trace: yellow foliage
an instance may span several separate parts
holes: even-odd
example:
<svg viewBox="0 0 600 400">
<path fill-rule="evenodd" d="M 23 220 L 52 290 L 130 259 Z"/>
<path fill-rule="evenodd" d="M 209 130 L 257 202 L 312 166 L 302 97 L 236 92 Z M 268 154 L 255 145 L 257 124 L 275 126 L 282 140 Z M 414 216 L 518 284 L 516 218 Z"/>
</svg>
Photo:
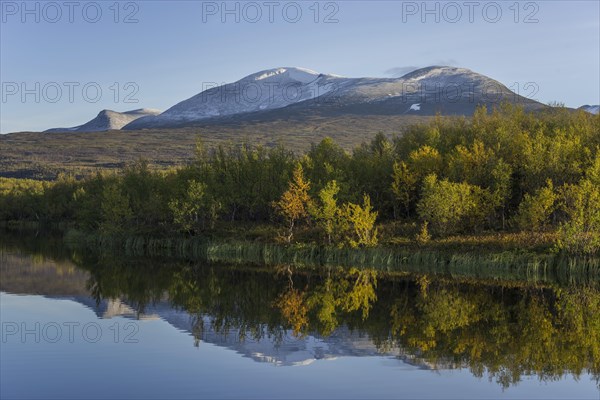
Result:
<svg viewBox="0 0 600 400">
<path fill-rule="evenodd" d="M 305 178 L 301 164 L 298 164 L 294 170 L 292 179 L 289 183 L 288 189 L 283 193 L 280 199 L 273 204 L 278 214 L 285 218 L 288 223 L 288 234 L 286 238 L 288 242 L 291 242 L 294 226 L 297 221 L 308 216 L 308 210 L 312 201 L 308 192 L 310 188 L 310 182 Z"/>
<path fill-rule="evenodd" d="M 282 294 L 276 303 L 276 305 L 281 311 L 283 316 L 292 326 L 293 331 L 296 336 L 301 336 L 308 325 L 308 308 L 305 303 L 305 295 L 296 289 L 290 289 L 290 290 Z"/>
</svg>

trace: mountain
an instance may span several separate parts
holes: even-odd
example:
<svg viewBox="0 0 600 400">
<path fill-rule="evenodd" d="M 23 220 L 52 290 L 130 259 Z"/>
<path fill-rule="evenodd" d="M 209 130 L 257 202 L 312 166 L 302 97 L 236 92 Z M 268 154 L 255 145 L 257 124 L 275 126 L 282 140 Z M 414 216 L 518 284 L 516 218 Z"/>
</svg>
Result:
<svg viewBox="0 0 600 400">
<path fill-rule="evenodd" d="M 126 129 L 134 129 L 185 126 L 193 122 L 283 108 L 289 105 L 320 97 L 333 89 L 335 85 L 339 85 L 345 80 L 334 75 L 327 75 L 303 68 L 291 68 L 287 67 L 261 71 L 250 75 L 236 82 L 208 89 L 171 107 L 160 115 L 146 117 L 136 123 L 129 124 Z"/>
<path fill-rule="evenodd" d="M 49 129 L 45 131 L 49 133 L 70 131 L 75 132 L 92 132 L 112 130 L 117 130 L 137 119 L 143 117 L 160 114 L 160 110 L 148 109 L 138 109 L 124 112 L 118 112 L 110 110 L 103 110 L 93 119 L 82 125 L 69 128 L 57 128 Z"/>
<path fill-rule="evenodd" d="M 518 95 L 499 82 L 468 69 L 443 66 L 433 66 L 414 71 L 399 78 L 349 78 L 293 67 L 283 67 L 257 72 L 236 82 L 208 89 L 171 107 L 161 114 L 139 118 L 122 128 L 128 130 L 163 128 L 177 128 L 204 124 L 221 123 L 225 121 L 258 121 L 301 118 L 308 116 L 371 115 L 415 115 L 430 116 L 439 113 L 450 115 L 472 115 L 478 105 L 496 106 L 503 102 L 522 104 L 526 110 L 543 109 L 545 105 Z"/>
<path fill-rule="evenodd" d="M 499 82 L 469 69 L 444 66 L 432 66 L 411 72 L 399 78 L 348 78 L 331 74 L 325 74 L 302 68 L 292 67 L 282 67 L 256 72 L 235 82 L 209 88 L 184 101 L 178 103 L 161 113 L 155 110 L 142 109 L 120 113 L 108 110 L 101 111 L 96 118 L 82 125 L 72 128 L 55 128 L 45 132 L 62 132 L 66 131 L 87 132 L 123 129 L 127 130 L 180 128 L 214 124 L 295 120 L 305 120 L 309 117 L 370 116 L 393 115 L 433 116 L 439 113 L 445 115 L 472 115 L 478 106 L 485 105 L 490 109 L 504 102 L 519 104 L 529 111 L 545 108 L 543 104 L 516 94 Z"/>
<path fill-rule="evenodd" d="M 118 298 L 100 301 L 84 296 L 72 296 L 67 299 L 79 303 L 93 311 L 99 318 L 106 319 L 117 317 L 146 321 L 157 320 L 164 321 L 183 333 L 189 334 L 202 342 L 229 349 L 256 362 L 267 363 L 279 366 L 297 366 L 308 365 L 320 360 L 331 360 L 343 357 L 387 356 L 397 358 L 397 368 L 432 370 L 442 366 L 428 363 L 413 356 L 397 347 L 391 347 L 381 351 L 367 333 L 353 330 L 346 326 L 339 326 L 327 338 L 313 332 L 301 337 L 296 336 L 291 330 L 281 330 L 281 336 L 267 335 L 256 337 L 250 332 L 233 326 L 224 329 L 216 323 L 213 316 L 206 314 L 199 316 L 174 308 L 166 302 L 162 301 L 146 306 L 144 312 L 138 312 L 124 300 Z M 52 296 L 51 299 L 64 299 L 64 297 Z"/>
<path fill-rule="evenodd" d="M 600 105 L 585 105 L 578 108 L 592 114 L 596 114 L 596 115 L 600 113 Z"/>
</svg>

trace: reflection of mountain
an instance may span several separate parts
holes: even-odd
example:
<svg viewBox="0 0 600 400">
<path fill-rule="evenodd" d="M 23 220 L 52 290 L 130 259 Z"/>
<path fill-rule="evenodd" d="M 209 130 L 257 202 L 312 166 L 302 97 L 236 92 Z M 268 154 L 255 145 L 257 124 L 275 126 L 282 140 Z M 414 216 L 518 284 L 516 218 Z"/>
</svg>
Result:
<svg viewBox="0 0 600 400">
<path fill-rule="evenodd" d="M 115 317 L 119 317 L 143 320 L 157 320 L 161 318 L 157 315 L 152 313 L 140 313 L 132 307 L 118 299 L 103 300 L 98 303 L 92 298 L 85 296 L 77 296 L 71 298 L 72 300 L 82 304 L 93 311 L 99 318 L 108 319 Z"/>
<path fill-rule="evenodd" d="M 332 334 L 325 338 L 315 334 L 299 337 L 294 336 L 291 330 L 283 330 L 277 337 L 265 331 L 259 338 L 255 338 L 252 333 L 237 328 L 223 329 L 216 328 L 210 315 L 203 314 L 200 320 L 187 312 L 173 308 L 166 300 L 144 307 L 142 312 L 138 312 L 138 307 L 120 299 L 105 299 L 98 302 L 90 296 L 86 284 L 89 274 L 68 262 L 60 263 L 46 258 L 34 263 L 32 259 L 10 252 L 1 252 L 0 257 L 0 270 L 2 277 L 0 289 L 10 293 L 44 295 L 51 298 L 68 299 L 79 303 L 90 309 L 100 318 L 122 317 L 140 320 L 155 320 L 162 319 L 180 331 L 190 334 L 201 341 L 230 349 L 244 356 L 259 362 L 266 362 L 281 366 L 306 365 L 320 359 L 331 359 L 347 356 L 353 357 L 381 355 L 398 355 L 400 351 L 396 348 L 388 349 L 385 353 L 381 353 L 368 335 L 350 330 L 344 326 L 338 327 Z"/>
<path fill-rule="evenodd" d="M 146 328 L 152 331 L 167 323 L 184 334 L 190 334 L 189 344 L 203 342 L 224 348 L 256 361 L 276 365 L 305 365 L 320 359 L 377 355 L 394 355 L 393 363 L 396 367 L 437 369 L 468 368 L 477 376 L 487 375 L 506 388 L 521 381 L 523 376 L 535 374 L 543 381 L 557 380 L 570 373 L 578 377 L 589 372 L 594 379 L 599 380 L 600 327 L 600 292 L 596 287 L 597 280 L 590 285 L 573 284 L 564 286 L 534 285 L 524 282 L 427 275 L 420 276 L 352 269 L 301 269 L 280 273 L 270 268 L 222 264 L 174 262 L 160 259 L 89 258 L 78 267 L 65 261 L 49 262 L 41 256 L 26 256 L 4 251 L 0 244 L 0 290 L 21 294 L 37 294 L 79 302 L 100 318 L 161 319 Z M 308 333 L 306 337 L 299 338 L 286 328 Z"/>
<path fill-rule="evenodd" d="M 0 290 L 11 293 L 26 294 L 38 294 L 54 296 L 67 296 L 78 295 L 83 296 L 90 295 L 85 285 L 90 275 L 85 271 L 79 269 L 69 261 L 60 261 L 42 257 L 25 257 L 17 253 L 0 249 Z"/>
<path fill-rule="evenodd" d="M 357 357 L 383 355 L 398 355 L 400 349 L 392 348 L 383 353 L 379 351 L 368 335 L 349 330 L 346 326 L 337 329 L 329 336 L 325 338 L 318 335 L 308 335 L 304 337 L 297 337 L 289 330 L 283 332 L 278 338 L 265 332 L 257 339 L 251 333 L 242 331 L 236 328 L 229 329 L 225 332 L 215 329 L 211 316 L 203 315 L 201 321 L 186 312 L 172 308 L 166 301 L 145 307 L 145 312 L 138 314 L 135 309 L 119 299 L 104 300 L 97 304 L 95 300 L 88 297 L 76 297 L 71 298 L 91 309 L 101 318 L 123 317 L 144 320 L 151 320 L 162 319 L 179 330 L 196 336 L 201 341 L 233 350 L 245 357 L 250 358 L 258 362 L 265 362 L 280 366 L 308 365 L 317 360 L 326 359 L 334 359 L 340 357 Z M 422 363 L 418 365 L 422 368 L 430 368 Z"/>
</svg>

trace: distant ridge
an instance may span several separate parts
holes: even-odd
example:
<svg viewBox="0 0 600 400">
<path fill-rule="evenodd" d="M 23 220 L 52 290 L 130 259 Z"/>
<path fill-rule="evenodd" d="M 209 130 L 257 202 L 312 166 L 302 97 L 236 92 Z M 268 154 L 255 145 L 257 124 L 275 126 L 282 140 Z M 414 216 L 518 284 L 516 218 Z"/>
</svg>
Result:
<svg viewBox="0 0 600 400">
<path fill-rule="evenodd" d="M 592 114 L 594 114 L 596 115 L 600 113 L 600 105 L 585 105 L 578 108 Z"/>
<path fill-rule="evenodd" d="M 139 118 L 147 116 L 160 114 L 160 110 L 148 109 L 143 108 L 124 112 L 118 112 L 106 109 L 99 112 L 97 116 L 93 119 L 84 124 L 75 127 L 67 128 L 57 128 L 49 129 L 45 131 L 50 133 L 55 132 L 64 132 L 68 131 L 77 132 L 92 132 L 112 130 L 116 130 L 120 129 L 129 123 Z"/>
</svg>

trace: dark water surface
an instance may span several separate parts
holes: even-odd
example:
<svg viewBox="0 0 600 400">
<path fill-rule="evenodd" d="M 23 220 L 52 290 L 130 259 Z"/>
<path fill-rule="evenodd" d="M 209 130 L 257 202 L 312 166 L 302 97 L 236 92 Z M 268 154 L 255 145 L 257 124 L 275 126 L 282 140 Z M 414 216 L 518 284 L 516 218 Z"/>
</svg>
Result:
<svg viewBox="0 0 600 400">
<path fill-rule="evenodd" d="M 374 271 L 348 268 L 307 268 L 210 263 L 94 254 L 66 249 L 59 240 L 33 238 L 0 239 L 0 313 L 2 332 L 0 365 L 2 398 L 441 398 L 481 398 L 600 399 L 600 291 L 597 285 L 454 278 L 445 275 Z"/>
</svg>

